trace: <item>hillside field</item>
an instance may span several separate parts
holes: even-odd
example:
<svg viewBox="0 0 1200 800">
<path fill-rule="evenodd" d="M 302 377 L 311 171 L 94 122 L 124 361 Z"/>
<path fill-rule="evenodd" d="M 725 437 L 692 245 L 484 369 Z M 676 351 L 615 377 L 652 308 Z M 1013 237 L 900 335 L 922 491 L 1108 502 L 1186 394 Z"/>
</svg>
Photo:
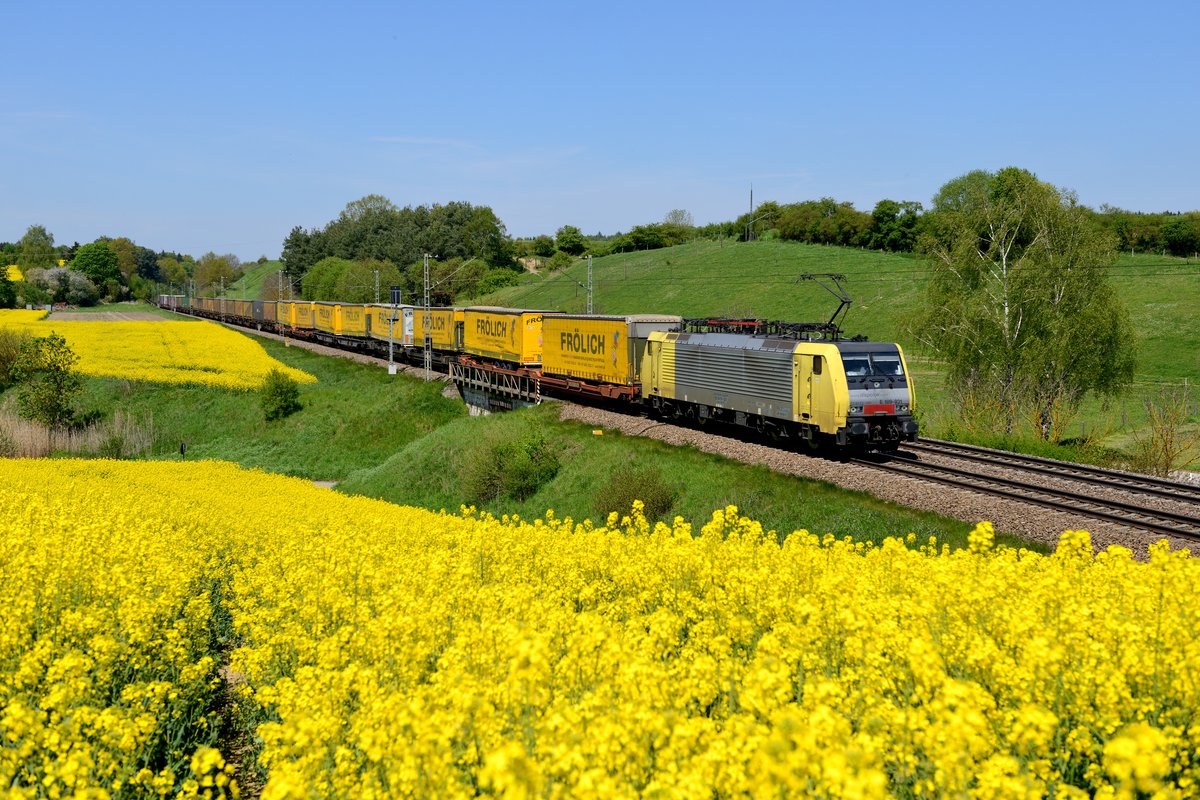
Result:
<svg viewBox="0 0 1200 800">
<path fill-rule="evenodd" d="M 261 263 L 248 262 L 242 265 L 244 270 L 243 276 L 229 287 L 226 296 L 232 299 L 254 300 L 262 298 L 268 287 L 271 287 L 270 297 L 275 297 L 282 265 L 278 259 Z"/>
<path fill-rule="evenodd" d="M 932 436 L 947 435 L 957 423 L 953 408 L 948 407 L 941 365 L 904 332 L 905 320 L 923 303 L 929 267 L 914 255 L 767 240 L 744 243 L 703 241 L 666 249 L 615 255 L 593 259 L 593 305 L 596 313 L 673 313 L 689 316 L 753 317 L 797 321 L 826 321 L 832 316 L 840 301 L 813 281 L 799 279 L 804 274 L 837 273 L 847 277 L 843 285 L 854 300 L 843 327 L 849 335 L 864 334 L 874 340 L 898 341 L 905 350 L 914 375 L 925 429 Z M 1138 365 L 1131 393 L 1107 405 L 1089 397 L 1069 431 L 1094 434 L 1099 448 L 1127 447 L 1135 431 L 1146 422 L 1144 401 L 1165 385 L 1200 382 L 1200 319 L 1194 299 L 1200 295 L 1200 262 L 1163 256 L 1122 254 L 1111 271 L 1113 283 L 1129 309 L 1138 338 Z M 473 303 L 556 310 L 578 314 L 586 308 L 587 261 L 581 260 L 561 272 L 524 276 L 520 285 L 469 301 Z M 1193 407 L 1200 402 L 1200 391 L 1193 391 Z M 1190 466 L 1200 469 L 1200 457 Z"/>
</svg>

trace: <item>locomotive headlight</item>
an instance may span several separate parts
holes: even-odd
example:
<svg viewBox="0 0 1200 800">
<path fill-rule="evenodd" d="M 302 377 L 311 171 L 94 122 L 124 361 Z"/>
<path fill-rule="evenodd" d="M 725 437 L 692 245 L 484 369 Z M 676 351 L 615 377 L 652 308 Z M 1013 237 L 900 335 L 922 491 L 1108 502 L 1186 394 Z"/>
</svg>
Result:
<svg viewBox="0 0 1200 800">
<path fill-rule="evenodd" d="M 898 403 L 895 408 L 897 413 L 908 413 L 910 409 L 909 404 L 905 403 Z"/>
<path fill-rule="evenodd" d="M 849 413 L 854 414 L 859 414 L 863 413 L 863 405 L 851 405 L 849 408 Z"/>
</svg>

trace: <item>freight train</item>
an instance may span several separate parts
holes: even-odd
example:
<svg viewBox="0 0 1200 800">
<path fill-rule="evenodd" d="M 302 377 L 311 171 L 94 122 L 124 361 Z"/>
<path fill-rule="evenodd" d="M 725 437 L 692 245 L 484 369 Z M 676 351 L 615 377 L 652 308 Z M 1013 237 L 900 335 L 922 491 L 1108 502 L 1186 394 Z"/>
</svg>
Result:
<svg viewBox="0 0 1200 800">
<path fill-rule="evenodd" d="M 418 306 L 298 301 L 250 301 L 168 295 L 158 297 L 160 307 L 376 355 L 392 354 L 397 361 L 428 365 L 449 373 L 468 403 L 499 409 L 540 402 L 543 396 L 590 399 L 701 425 L 718 422 L 750 428 L 774 440 L 842 448 L 893 450 L 902 442 L 916 440 L 915 391 L 900 345 L 845 338 L 830 323 L 802 324 L 756 320 L 688 319 L 671 315 L 584 315 L 502 307 L 426 308 Z"/>
</svg>

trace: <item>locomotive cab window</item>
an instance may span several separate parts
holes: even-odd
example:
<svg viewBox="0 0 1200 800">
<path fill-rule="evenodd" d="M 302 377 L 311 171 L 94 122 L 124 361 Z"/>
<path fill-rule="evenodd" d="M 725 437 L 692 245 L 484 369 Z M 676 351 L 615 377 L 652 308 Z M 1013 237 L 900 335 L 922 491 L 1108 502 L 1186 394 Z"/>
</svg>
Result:
<svg viewBox="0 0 1200 800">
<path fill-rule="evenodd" d="M 898 355 L 892 354 L 872 354 L 871 359 L 874 369 L 874 374 L 890 377 L 903 377 L 903 369 Z"/>
<path fill-rule="evenodd" d="M 813 375 L 820 375 L 822 372 L 822 356 L 814 356 L 813 358 L 812 371 Z"/>
<path fill-rule="evenodd" d="M 859 377 L 871 374 L 871 366 L 867 354 L 856 354 L 854 355 L 843 355 L 843 363 L 847 377 Z"/>
<path fill-rule="evenodd" d="M 903 377 L 904 373 L 898 354 L 890 353 L 855 353 L 851 354 L 843 354 L 843 366 L 848 377 Z"/>
</svg>

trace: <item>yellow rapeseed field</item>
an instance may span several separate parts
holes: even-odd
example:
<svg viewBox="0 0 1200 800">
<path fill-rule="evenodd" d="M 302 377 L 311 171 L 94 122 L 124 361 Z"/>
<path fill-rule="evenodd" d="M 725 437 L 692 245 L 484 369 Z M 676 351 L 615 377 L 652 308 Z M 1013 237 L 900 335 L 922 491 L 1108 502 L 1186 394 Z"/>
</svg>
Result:
<svg viewBox="0 0 1200 800">
<path fill-rule="evenodd" d="M 76 791 L 221 795 L 233 790 L 213 719 L 218 665 L 260 740 L 265 798 L 338 797 L 888 797 L 1195 797 L 1200 776 L 1200 566 L 1187 554 L 1158 545 L 1143 562 L 1119 547 L 1094 554 L 1086 532 L 1066 532 L 1053 556 L 995 547 L 989 524 L 976 527 L 968 550 L 951 552 L 934 542 L 889 540 L 879 547 L 796 531 L 783 542 L 727 507 L 696 531 L 684 521 L 651 527 L 638 512 L 603 524 L 439 514 L 336 494 L 301 481 L 217 464 L 58 461 L 0 462 L 0 603 L 11 611 L 0 620 L 0 782 L 20 798 Z"/>
<path fill-rule="evenodd" d="M 202 321 L 86 321 L 46 319 L 44 311 L 0 310 L 0 327 L 24 330 L 36 336 L 45 336 L 52 331 L 62 335 L 79 358 L 77 368 L 82 374 L 164 383 L 195 384 L 237 389 L 257 389 L 271 369 L 280 369 L 298 382 L 309 383 L 317 380 L 312 375 L 285 365 L 269 356 L 256 341 L 216 324 Z"/>
</svg>

